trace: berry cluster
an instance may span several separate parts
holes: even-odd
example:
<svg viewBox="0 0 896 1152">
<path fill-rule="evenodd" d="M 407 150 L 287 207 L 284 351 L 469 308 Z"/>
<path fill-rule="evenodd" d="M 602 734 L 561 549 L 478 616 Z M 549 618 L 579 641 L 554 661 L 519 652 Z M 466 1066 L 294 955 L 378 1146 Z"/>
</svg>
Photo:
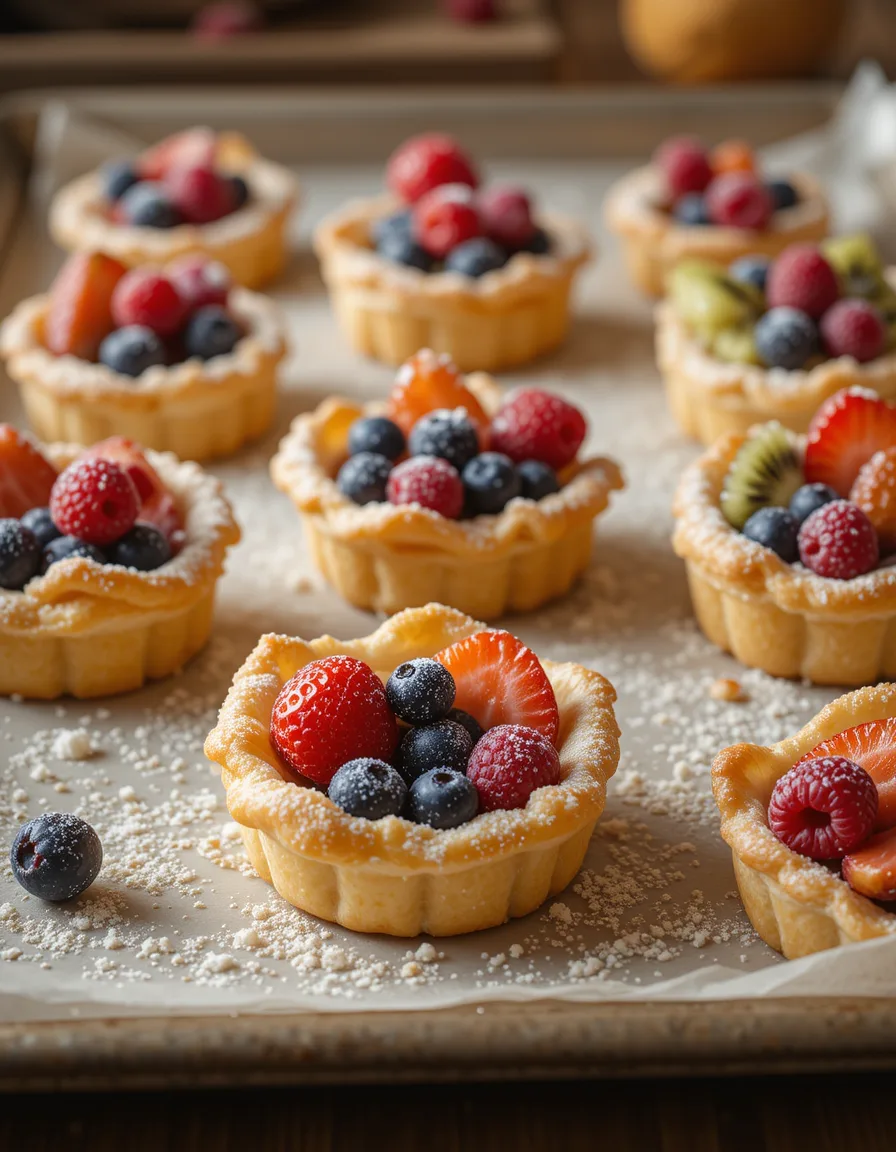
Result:
<svg viewBox="0 0 896 1152">
<path fill-rule="evenodd" d="M 388 416 L 362 417 L 349 429 L 349 457 L 339 470 L 336 482 L 341 492 L 358 505 L 387 501 L 396 505 L 415 504 L 453 520 L 466 516 L 499 514 L 514 497 L 539 500 L 561 488 L 557 473 L 573 461 L 588 429 L 582 412 L 555 395 L 531 387 L 513 392 L 491 421 L 452 365 L 428 352 L 419 353 L 401 369 L 387 405 Z"/>
<path fill-rule="evenodd" d="M 131 225 L 165 229 L 183 224 L 196 225 L 207 224 L 227 216 L 243 206 L 249 198 L 249 188 L 243 176 L 219 172 L 216 168 L 216 142 L 214 133 L 206 129 L 192 129 L 164 140 L 132 161 L 113 161 L 104 166 L 101 173 L 104 196 L 113 220 Z"/>
<path fill-rule="evenodd" d="M 374 223 L 371 239 L 377 251 L 387 259 L 425 272 L 448 271 L 475 278 L 504 266 L 516 252 L 543 254 L 550 250 L 550 237 L 534 221 L 530 199 L 524 190 L 507 185 L 478 190 L 479 178 L 470 160 L 451 137 L 431 133 L 408 140 L 389 158 L 386 183 L 407 207 Z"/>
<path fill-rule="evenodd" d="M 152 367 L 174 365 L 194 356 L 204 361 L 231 352 L 244 333 L 228 307 L 231 279 L 226 267 L 200 256 L 184 256 L 164 268 L 145 266 L 129 270 L 111 258 L 99 253 L 78 253 L 70 257 L 51 286 L 43 341 L 52 353 L 100 362 L 120 375 L 136 378 Z"/>
<path fill-rule="evenodd" d="M 282 687 L 271 716 L 271 740 L 287 771 L 295 780 L 325 788 L 331 800 L 352 816 L 375 820 L 394 815 L 441 830 L 458 827 L 482 812 L 523 808 L 534 790 L 560 782 L 561 768 L 555 745 L 559 728 L 559 714 L 553 690 L 536 655 L 508 632 L 482 631 L 429 658 L 418 658 L 399 665 L 384 684 L 368 665 L 350 656 L 332 656 L 307 664 Z"/>
<path fill-rule="evenodd" d="M 776 211 L 794 207 L 800 198 L 792 183 L 783 180 L 763 181 L 756 171 L 756 159 L 750 147 L 742 141 L 730 140 L 707 152 L 698 140 L 691 137 L 676 137 L 663 142 L 653 158 L 664 178 L 666 195 L 665 206 L 679 223 L 689 226 L 713 225 L 752 230 L 764 230 Z"/>
<path fill-rule="evenodd" d="M 78 557 L 142 571 L 152 571 L 167 563 L 183 543 L 183 522 L 174 500 L 140 449 L 125 439 L 113 438 L 87 450 L 59 474 L 28 439 L 8 425 L 0 425 L 0 588 L 16 592 L 59 561 Z"/>
</svg>

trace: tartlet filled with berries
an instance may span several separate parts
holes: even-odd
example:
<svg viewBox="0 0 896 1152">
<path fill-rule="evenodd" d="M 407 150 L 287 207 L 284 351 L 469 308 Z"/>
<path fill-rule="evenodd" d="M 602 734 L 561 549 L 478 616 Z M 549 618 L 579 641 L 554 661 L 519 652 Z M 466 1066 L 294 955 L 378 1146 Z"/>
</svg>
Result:
<svg viewBox="0 0 896 1152">
<path fill-rule="evenodd" d="M 0 352 L 10 376 L 18 385 L 28 419 L 40 438 L 89 444 L 112 435 L 125 435 L 159 451 L 171 451 L 183 459 L 203 460 L 231 453 L 266 430 L 274 416 L 278 367 L 286 352 L 277 305 L 263 295 L 233 286 L 226 267 L 202 256 L 185 256 L 165 265 L 144 265 L 131 269 L 103 252 L 79 252 L 69 257 L 48 292 L 22 301 L 0 327 Z"/>
<path fill-rule="evenodd" d="M 843 944 L 877 938 L 896 932 L 896 685 L 889 683 L 852 692 L 827 706 L 795 736 L 768 748 L 745 743 L 723 750 L 713 764 L 713 792 L 722 816 L 721 834 L 732 849 L 735 871 L 744 906 L 758 934 L 790 960 Z"/>
<path fill-rule="evenodd" d="M 313 237 L 334 310 L 352 346 L 360 352 L 397 366 L 424 345 L 450 355 L 461 369 L 493 371 L 529 361 L 561 344 L 570 323 L 570 295 L 575 275 L 591 256 L 591 244 L 584 225 L 554 213 L 537 213 L 526 190 L 509 184 L 482 187 L 474 165 L 451 137 L 431 134 L 409 139 L 389 159 L 386 176 L 388 196 L 353 202 L 322 221 Z"/>
<path fill-rule="evenodd" d="M 627 174 L 609 190 L 603 209 L 607 225 L 622 241 L 627 270 L 634 285 L 651 297 L 665 294 L 667 273 L 683 259 L 703 259 L 726 265 L 746 255 L 775 256 L 791 243 L 817 241 L 828 235 L 829 209 L 821 185 L 807 174 L 795 174 L 786 179 L 765 179 L 752 149 L 743 141 L 729 140 L 709 151 L 693 136 L 667 139 L 657 150 L 650 164 Z"/>
<path fill-rule="evenodd" d="M 222 572 L 227 548 L 238 541 L 240 533 L 220 483 L 193 463 L 181 463 L 172 456 L 144 450 L 119 436 L 85 449 L 65 444 L 41 446 L 8 424 L 0 426 L 0 694 L 49 699 L 62 695 L 93 697 L 131 691 L 149 680 L 171 675 L 202 648 L 210 635 L 216 583 Z"/>
<path fill-rule="evenodd" d="M 216 133 L 206 128 L 195 128 L 171 136 L 133 158 L 114 161 L 69 183 L 56 194 L 50 207 L 49 226 L 54 240 L 67 251 L 104 251 L 129 267 L 165 262 L 188 254 L 222 262 L 238 285 L 254 289 L 278 276 L 289 256 L 288 224 L 298 196 L 297 182 L 288 169 L 259 157 L 246 139 L 235 133 Z"/>
<path fill-rule="evenodd" d="M 361 608 L 391 613 L 437 600 L 480 618 L 493 619 L 508 611 L 529 611 L 565 593 L 590 563 L 594 520 L 607 508 L 611 493 L 624 485 L 613 460 L 578 456 L 588 428 L 583 413 L 557 395 L 527 387 L 503 396 L 492 378 L 481 373 L 464 378 L 447 358 L 424 349 L 402 366 L 386 403 L 364 406 L 333 397 L 295 420 L 270 467 L 275 484 L 290 496 L 302 517 L 314 562 L 331 585 L 348 601 Z"/>
<path fill-rule="evenodd" d="M 747 437 L 725 436 L 683 474 L 675 500 L 674 551 L 685 560 L 696 618 L 707 637 L 743 663 L 782 677 L 801 678 L 820 684 L 859 686 L 896 675 L 896 408 L 868 390 L 850 389 L 836 394 L 821 407 L 804 438 L 773 422 L 755 427 Z"/>
<path fill-rule="evenodd" d="M 439 604 L 397 614 L 368 637 L 351 641 L 264 636 L 237 675 L 204 750 L 221 767 L 229 811 L 239 825 L 252 865 L 290 904 L 356 931 L 405 936 L 447 936 L 484 929 L 530 912 L 569 884 L 581 865 L 619 758 L 614 689 L 601 675 L 577 665 L 543 661 L 510 633 L 492 629 Z"/>
<path fill-rule="evenodd" d="M 794 431 L 805 432 L 814 413 L 825 400 L 844 387 L 860 385 L 888 398 L 896 398 L 896 292 L 888 281 L 876 247 L 868 236 L 854 235 L 830 239 L 818 246 L 806 243 L 789 246 L 773 260 L 752 254 L 728 266 L 688 260 L 670 272 L 668 297 L 657 308 L 657 356 L 672 411 L 682 430 L 707 444 L 726 433 L 744 434 L 754 423 L 775 419 Z"/>
</svg>

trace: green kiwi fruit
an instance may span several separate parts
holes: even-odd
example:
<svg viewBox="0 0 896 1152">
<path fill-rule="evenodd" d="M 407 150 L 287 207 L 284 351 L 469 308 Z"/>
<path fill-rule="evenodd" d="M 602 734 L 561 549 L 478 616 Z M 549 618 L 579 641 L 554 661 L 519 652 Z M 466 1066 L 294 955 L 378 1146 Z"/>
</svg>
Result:
<svg viewBox="0 0 896 1152">
<path fill-rule="evenodd" d="M 868 234 L 861 233 L 827 239 L 821 244 L 822 252 L 838 274 L 843 286 L 844 295 L 870 298 L 883 282 L 883 266 L 874 241 Z"/>
<path fill-rule="evenodd" d="M 721 496 L 721 509 L 728 522 L 740 531 L 753 513 L 766 506 L 787 506 L 796 490 L 804 483 L 803 472 L 787 431 L 776 421 L 758 428 L 743 444 L 734 459 L 727 475 Z"/>
<path fill-rule="evenodd" d="M 712 343 L 712 351 L 715 357 L 726 362 L 748 364 L 757 364 L 761 363 L 756 347 L 753 326 L 737 328 L 726 328 L 717 333 Z"/>
<path fill-rule="evenodd" d="M 762 294 L 756 286 L 735 281 L 728 276 L 724 268 L 708 262 L 689 260 L 678 264 L 669 275 L 668 290 L 677 312 L 687 326 L 709 342 L 723 329 L 745 326 L 761 313 L 763 306 Z"/>
</svg>

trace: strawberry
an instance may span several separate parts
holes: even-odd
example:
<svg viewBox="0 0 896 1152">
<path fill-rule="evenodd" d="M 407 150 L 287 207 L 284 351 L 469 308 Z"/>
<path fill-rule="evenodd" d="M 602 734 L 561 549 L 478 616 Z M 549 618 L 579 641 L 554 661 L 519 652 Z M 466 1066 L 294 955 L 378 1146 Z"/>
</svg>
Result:
<svg viewBox="0 0 896 1152">
<path fill-rule="evenodd" d="M 464 409 L 477 430 L 483 450 L 487 445 L 488 417 L 474 395 L 465 385 L 459 372 L 446 356 L 436 354 L 428 349 L 421 349 L 400 368 L 388 400 L 387 415 L 408 436 L 419 419 L 437 409 Z"/>
<path fill-rule="evenodd" d="M 843 497 L 847 497 L 862 467 L 875 453 L 896 447 L 896 405 L 889 404 L 870 390 L 852 388 L 838 392 L 822 405 L 810 424 L 805 452 L 804 469 L 806 483 L 827 483 Z"/>
<path fill-rule="evenodd" d="M 842 861 L 842 874 L 845 881 L 857 892 L 871 899 L 885 901 L 896 900 L 896 827 L 874 836 L 856 851 L 844 857 Z"/>
<path fill-rule="evenodd" d="M 33 508 L 43 508 L 48 504 L 51 491 L 57 475 L 56 470 L 42 455 L 29 438 L 8 424 L 0 424 L 0 518 L 17 518 Z"/>
<path fill-rule="evenodd" d="M 127 269 L 113 258 L 97 252 L 79 252 L 68 258 L 50 288 L 48 309 L 44 323 L 44 344 L 55 355 L 69 354 L 85 360 L 96 360 L 100 343 L 115 328 L 111 308 L 112 293 Z"/>
<path fill-rule="evenodd" d="M 535 729 L 555 744 L 559 729 L 559 712 L 553 689 L 537 656 L 519 640 L 506 631 L 486 630 L 459 641 L 434 657 L 450 671 L 456 683 L 455 706 L 472 715 L 485 730 L 500 725 L 515 725 Z"/>
<path fill-rule="evenodd" d="M 863 510 L 876 530 L 881 552 L 885 554 L 896 551 L 896 447 L 877 453 L 863 465 L 850 492 L 850 500 Z"/>
<path fill-rule="evenodd" d="M 177 165 L 214 165 L 216 151 L 216 142 L 215 133 L 209 128 L 199 127 L 186 130 L 166 138 L 139 155 L 137 165 L 141 180 L 162 181 L 170 170 Z"/>
<path fill-rule="evenodd" d="M 825 741 L 808 753 L 804 760 L 837 756 L 845 757 L 861 766 L 876 784 L 879 798 L 878 813 L 874 828 L 879 831 L 896 827 L 896 717 L 884 720 L 871 721 L 849 729 Z"/>
</svg>

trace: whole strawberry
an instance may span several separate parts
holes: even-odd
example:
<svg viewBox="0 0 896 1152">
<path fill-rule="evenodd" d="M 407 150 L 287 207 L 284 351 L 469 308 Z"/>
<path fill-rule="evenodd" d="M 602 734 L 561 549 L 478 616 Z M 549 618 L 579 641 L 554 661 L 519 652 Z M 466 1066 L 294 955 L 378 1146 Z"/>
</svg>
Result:
<svg viewBox="0 0 896 1152">
<path fill-rule="evenodd" d="M 75 461 L 60 474 L 51 490 L 49 508 L 53 522 L 62 534 L 72 536 L 91 544 L 102 546 L 117 540 L 135 524 L 140 507 L 140 499 L 133 480 L 119 465 L 107 460 L 94 458 Z"/>
<path fill-rule="evenodd" d="M 527 460 L 536 460 L 556 470 L 562 469 L 574 459 L 586 435 L 587 427 L 584 415 L 575 407 L 556 395 L 533 388 L 525 388 L 514 392 L 493 419 L 491 434 L 491 446 L 494 451 L 502 453 L 517 463 Z"/>
<path fill-rule="evenodd" d="M 855 505 L 845 500 L 837 500 L 824 505 L 809 516 L 800 529 L 798 540 L 800 559 L 804 565 L 819 576 L 843 580 L 849 580 L 869 572 L 876 567 L 879 559 L 879 545 L 875 529 L 865 512 Z"/>
</svg>

